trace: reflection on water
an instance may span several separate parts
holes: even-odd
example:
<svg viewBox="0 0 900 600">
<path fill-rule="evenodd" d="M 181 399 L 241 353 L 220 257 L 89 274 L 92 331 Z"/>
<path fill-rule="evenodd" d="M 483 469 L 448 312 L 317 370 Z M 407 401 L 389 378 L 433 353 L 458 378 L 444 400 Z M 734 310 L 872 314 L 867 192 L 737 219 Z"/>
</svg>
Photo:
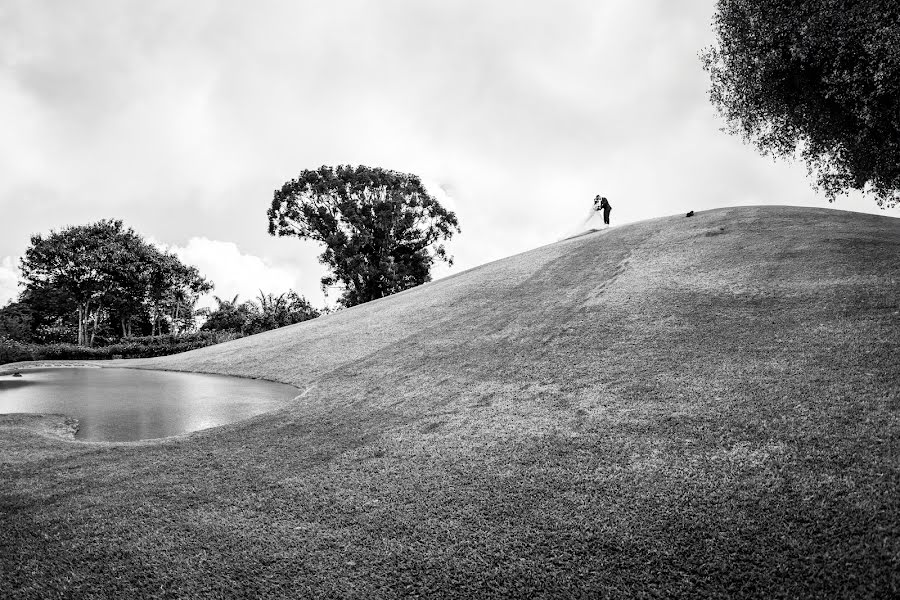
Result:
<svg viewBox="0 0 900 600">
<path fill-rule="evenodd" d="M 272 410 L 298 395 L 298 389 L 288 385 L 226 376 L 116 368 L 49 368 L 22 370 L 23 377 L 0 376 L 0 413 L 61 413 L 79 419 L 77 439 L 115 441 L 149 439 L 169 436 L 230 423 Z"/>
</svg>

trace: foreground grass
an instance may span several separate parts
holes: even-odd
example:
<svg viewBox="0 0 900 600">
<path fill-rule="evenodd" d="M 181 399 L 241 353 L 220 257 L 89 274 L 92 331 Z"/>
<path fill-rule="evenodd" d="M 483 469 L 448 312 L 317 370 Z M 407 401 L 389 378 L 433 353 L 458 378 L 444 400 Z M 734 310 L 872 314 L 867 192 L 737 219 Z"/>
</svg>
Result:
<svg viewBox="0 0 900 600">
<path fill-rule="evenodd" d="M 308 393 L 291 407 L 242 423 L 157 442 L 134 444 L 84 444 L 53 436 L 53 417 L 0 422 L 0 596 L 21 597 L 83 596 L 540 597 L 588 596 L 781 597 L 886 597 L 900 593 L 900 360 L 900 223 L 886 218 L 804 209 L 746 208 L 652 221 L 563 242 L 322 319 L 178 356 L 132 361 L 128 365 L 239 374 L 293 383 Z"/>
</svg>

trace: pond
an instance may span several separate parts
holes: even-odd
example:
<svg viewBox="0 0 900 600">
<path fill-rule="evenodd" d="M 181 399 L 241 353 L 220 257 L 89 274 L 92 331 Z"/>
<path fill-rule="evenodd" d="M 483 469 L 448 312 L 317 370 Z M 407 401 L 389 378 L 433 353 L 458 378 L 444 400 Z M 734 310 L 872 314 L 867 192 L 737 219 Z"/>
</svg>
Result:
<svg viewBox="0 0 900 600">
<path fill-rule="evenodd" d="M 0 376 L 0 413 L 60 413 L 80 420 L 76 439 L 92 441 L 131 441 L 165 437 L 239 421 L 281 407 L 300 393 L 294 386 L 265 381 L 217 375 L 119 368 L 48 368 L 22 369 L 22 377 Z"/>
</svg>

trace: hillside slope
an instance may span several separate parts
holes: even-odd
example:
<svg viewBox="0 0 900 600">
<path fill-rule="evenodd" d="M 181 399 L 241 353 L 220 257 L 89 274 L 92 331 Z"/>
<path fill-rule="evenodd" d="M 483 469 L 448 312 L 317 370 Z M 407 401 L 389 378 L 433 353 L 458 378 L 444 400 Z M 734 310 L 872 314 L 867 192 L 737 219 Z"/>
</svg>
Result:
<svg viewBox="0 0 900 600">
<path fill-rule="evenodd" d="M 241 375 L 292 383 L 305 392 L 288 408 L 237 424 L 158 442 L 113 445 L 64 442 L 18 429 L 0 429 L 2 525 L 0 592 L 40 596 L 53 591 L 228 596 L 303 590 L 318 597 L 429 595 L 468 597 L 613 594 L 715 597 L 885 596 L 900 590 L 900 220 L 828 210 L 751 206 L 652 220 L 563 241 L 320 319 L 180 355 L 113 364 Z"/>
</svg>

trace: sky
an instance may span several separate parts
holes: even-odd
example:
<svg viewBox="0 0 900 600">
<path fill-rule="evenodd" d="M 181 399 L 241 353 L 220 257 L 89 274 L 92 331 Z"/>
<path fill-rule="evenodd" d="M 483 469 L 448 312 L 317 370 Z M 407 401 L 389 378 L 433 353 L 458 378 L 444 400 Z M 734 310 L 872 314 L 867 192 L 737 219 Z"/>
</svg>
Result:
<svg viewBox="0 0 900 600">
<path fill-rule="evenodd" d="M 441 202 L 456 212 L 462 231 L 448 246 L 456 261 L 433 272 L 440 277 L 555 241 L 578 227 L 597 193 L 610 198 L 613 226 L 650 218 L 727 206 L 766 204 L 814 206 L 898 216 L 855 194 L 831 204 L 811 188 L 804 164 L 771 160 L 720 129 L 723 125 L 708 101 L 708 81 L 697 54 L 714 41 L 711 26 L 715 0 L 648 0 L 468 1 L 394 0 L 268 1 L 3 0 L 0 13 L 0 305 L 17 295 L 17 264 L 32 235 L 113 217 L 175 252 L 216 284 L 215 294 L 226 299 L 294 289 L 318 305 L 336 300 L 336 292 L 324 298 L 318 282 L 326 270 L 316 259 L 321 250 L 312 242 L 268 236 L 266 214 L 274 190 L 304 170 L 326 165 L 361 164 L 418 174 Z"/>
</svg>

